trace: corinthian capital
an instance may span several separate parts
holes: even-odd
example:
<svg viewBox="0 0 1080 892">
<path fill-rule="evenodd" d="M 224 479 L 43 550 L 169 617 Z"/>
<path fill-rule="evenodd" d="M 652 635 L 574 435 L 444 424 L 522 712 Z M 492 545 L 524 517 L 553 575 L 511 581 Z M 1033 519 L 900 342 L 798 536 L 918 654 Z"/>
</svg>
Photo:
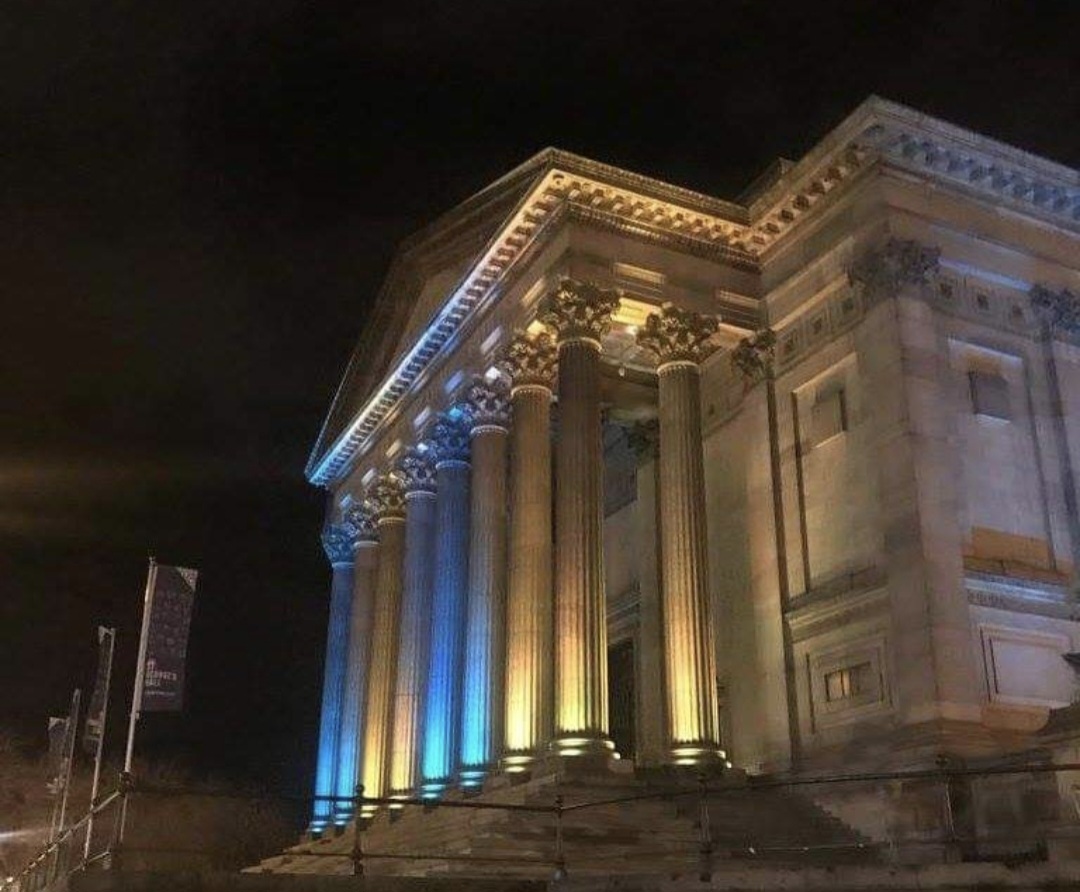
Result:
<svg viewBox="0 0 1080 892">
<path fill-rule="evenodd" d="M 1055 291 L 1037 284 L 1029 291 L 1032 305 L 1038 317 L 1049 327 L 1058 329 L 1072 335 L 1080 334 L 1080 296 L 1066 289 Z"/>
<path fill-rule="evenodd" d="M 741 339 L 739 343 L 731 352 L 732 363 L 739 371 L 747 383 L 751 383 L 767 373 L 775 357 L 776 334 L 771 328 L 765 328 L 760 330 L 750 337 Z"/>
<path fill-rule="evenodd" d="M 469 386 L 465 399 L 465 411 L 468 418 L 470 429 L 486 426 L 505 428 L 509 425 L 509 395 L 505 384 L 499 379 L 489 383 L 483 379 L 477 379 Z"/>
<path fill-rule="evenodd" d="M 406 494 L 417 493 L 432 493 L 436 492 L 435 471 L 431 446 L 425 442 L 415 447 L 409 448 L 400 463 L 400 472 L 403 478 Z"/>
<path fill-rule="evenodd" d="M 661 364 L 677 361 L 699 363 L 716 348 L 710 342 L 719 325 L 719 317 L 700 314 L 679 308 L 665 302 L 660 312 L 650 314 L 636 338 L 638 344 L 656 355 Z"/>
<path fill-rule="evenodd" d="M 441 414 L 434 424 L 430 441 L 434 451 L 436 465 L 450 461 L 468 462 L 470 457 L 470 424 L 465 412 L 460 406 L 456 406 L 445 413 Z"/>
<path fill-rule="evenodd" d="M 374 542 L 378 540 L 376 519 L 360 504 L 353 504 L 345 511 L 344 522 L 350 529 L 354 543 L 365 542 Z"/>
<path fill-rule="evenodd" d="M 848 274 L 852 282 L 858 284 L 875 296 L 886 297 L 895 296 L 904 285 L 926 285 L 937 271 L 940 254 L 940 249 L 925 246 L 915 241 L 890 238 L 884 245 L 871 251 L 854 262 Z"/>
<path fill-rule="evenodd" d="M 499 361 L 499 368 L 511 378 L 513 386 L 518 387 L 531 385 L 552 388 L 557 353 L 553 339 L 546 333 L 531 335 L 525 332 L 519 332 L 508 346 Z"/>
<path fill-rule="evenodd" d="M 609 328 L 612 314 L 617 310 L 620 302 L 619 295 L 614 291 L 602 289 L 592 284 L 565 278 L 547 298 L 539 318 L 543 323 L 554 329 L 560 342 L 577 338 L 583 338 L 598 341 Z"/>
<path fill-rule="evenodd" d="M 324 529 L 321 536 L 322 544 L 328 559 L 331 564 L 351 563 L 354 559 L 353 554 L 353 537 L 351 529 L 344 524 L 328 524 Z"/>
<path fill-rule="evenodd" d="M 364 510 L 379 523 L 390 520 L 404 519 L 405 509 L 405 491 L 404 480 L 400 472 L 392 472 L 377 477 L 368 488 L 364 502 Z"/>
</svg>

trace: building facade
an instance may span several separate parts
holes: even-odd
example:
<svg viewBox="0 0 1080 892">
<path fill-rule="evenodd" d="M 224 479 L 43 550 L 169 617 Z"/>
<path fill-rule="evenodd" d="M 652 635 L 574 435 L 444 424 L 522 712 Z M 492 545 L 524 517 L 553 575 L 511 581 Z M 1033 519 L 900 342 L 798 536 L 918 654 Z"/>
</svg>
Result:
<svg viewBox="0 0 1080 892">
<path fill-rule="evenodd" d="M 892 768 L 994 758 L 1032 748 L 1050 711 L 1073 701 L 1075 676 L 1064 656 L 1080 649 L 1075 567 L 1080 547 L 1080 179 L 1077 172 L 876 98 L 868 100 L 797 163 L 779 162 L 736 202 L 722 201 L 556 150 L 545 150 L 402 245 L 307 466 L 309 480 L 330 493 L 324 544 L 333 570 L 316 794 L 438 798 L 451 789 L 479 789 L 495 775 L 549 771 L 566 760 L 697 766 L 730 762 L 754 774 Z M 349 803 L 317 804 L 314 829 L 354 818 Z"/>
</svg>

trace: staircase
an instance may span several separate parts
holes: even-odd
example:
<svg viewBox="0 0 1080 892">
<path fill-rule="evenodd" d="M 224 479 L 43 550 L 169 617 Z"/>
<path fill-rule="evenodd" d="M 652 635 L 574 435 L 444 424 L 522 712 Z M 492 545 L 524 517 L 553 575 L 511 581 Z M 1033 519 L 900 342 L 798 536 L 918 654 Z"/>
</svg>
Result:
<svg viewBox="0 0 1080 892">
<path fill-rule="evenodd" d="M 464 875 L 541 879 L 551 877 L 557 868 L 556 817 L 549 810 L 558 795 L 563 798 L 562 857 L 567 872 L 576 877 L 640 874 L 697 875 L 702 869 L 701 804 L 697 782 L 684 774 L 649 777 L 619 770 L 572 776 L 546 776 L 515 785 L 497 779 L 479 796 L 463 800 L 458 793 L 447 798 L 451 807 L 407 807 L 392 815 L 383 810 L 361 834 L 364 873 L 410 876 Z M 757 861 L 777 865 L 876 863 L 869 841 L 799 794 L 773 789 L 754 789 L 740 773 L 731 772 L 709 781 L 708 820 L 712 843 L 711 864 L 718 870 L 727 862 Z M 348 874 L 353 872 L 354 825 L 339 835 L 303 843 L 249 870 L 275 873 Z M 453 802 L 515 805 L 522 811 L 453 807 Z"/>
</svg>

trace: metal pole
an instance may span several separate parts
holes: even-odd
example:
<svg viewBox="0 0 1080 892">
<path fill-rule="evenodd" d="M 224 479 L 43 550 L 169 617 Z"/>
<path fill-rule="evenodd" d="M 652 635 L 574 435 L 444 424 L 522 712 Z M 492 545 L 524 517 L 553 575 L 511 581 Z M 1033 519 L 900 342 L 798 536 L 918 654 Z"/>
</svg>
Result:
<svg viewBox="0 0 1080 892">
<path fill-rule="evenodd" d="M 703 882 L 709 882 L 712 877 L 712 864 L 713 846 L 708 799 L 707 776 L 703 773 L 698 777 L 699 787 L 699 816 L 700 838 L 700 855 L 699 878 Z"/>
<path fill-rule="evenodd" d="M 157 572 L 157 564 L 155 558 L 151 555 L 149 562 L 143 609 L 135 679 L 133 690 L 123 773 L 130 778 L 132 770 L 136 727 L 141 708 L 149 630 Z M 117 842 L 122 844 L 126 825 L 128 785 L 124 785 L 124 794 L 121 802 L 118 838 Z"/>
<path fill-rule="evenodd" d="M 553 878 L 556 882 L 566 879 L 567 875 L 563 836 L 563 795 L 557 794 L 554 803 L 555 825 L 555 868 Z"/>
<path fill-rule="evenodd" d="M 63 769 L 63 790 L 57 827 L 57 838 L 63 833 L 66 817 L 66 811 L 71 778 L 80 704 L 81 689 L 74 689 L 69 717 L 67 752 L 65 753 L 66 763 Z"/>
<path fill-rule="evenodd" d="M 115 645 L 116 627 L 104 630 L 109 639 L 108 654 L 106 662 L 104 693 L 94 766 L 90 804 L 90 811 L 87 823 L 83 857 L 86 861 L 90 856 L 94 823 L 94 809 L 99 794 L 100 776 L 110 694 L 112 668 Z"/>
<path fill-rule="evenodd" d="M 361 784 L 356 786 L 356 795 L 353 824 L 354 830 L 354 838 L 351 856 L 354 876 L 364 876 L 364 871 L 362 839 L 363 820 L 361 816 L 361 809 L 364 793 L 364 786 Z"/>
</svg>

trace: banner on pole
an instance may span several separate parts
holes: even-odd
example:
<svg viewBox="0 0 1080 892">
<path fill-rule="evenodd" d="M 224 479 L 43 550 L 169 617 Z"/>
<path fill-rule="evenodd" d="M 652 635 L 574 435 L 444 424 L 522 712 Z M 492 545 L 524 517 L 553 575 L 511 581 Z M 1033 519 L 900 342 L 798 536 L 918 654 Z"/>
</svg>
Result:
<svg viewBox="0 0 1080 892">
<path fill-rule="evenodd" d="M 98 643 L 99 649 L 97 671 L 91 700 L 88 707 L 84 729 L 83 742 L 84 751 L 90 755 L 95 755 L 99 747 L 104 726 L 105 713 L 115 638 L 115 629 L 98 626 Z"/>
<path fill-rule="evenodd" d="M 47 784 L 48 789 L 55 795 L 60 791 L 61 783 L 65 761 L 65 754 L 69 719 L 65 717 L 59 717 L 51 716 L 48 721 L 48 740 L 49 744 L 48 759 L 50 778 Z"/>
<path fill-rule="evenodd" d="M 177 711 L 182 709 L 187 644 L 197 577 L 197 570 L 157 564 L 148 630 L 142 693 L 140 707 L 141 711 Z"/>
</svg>

